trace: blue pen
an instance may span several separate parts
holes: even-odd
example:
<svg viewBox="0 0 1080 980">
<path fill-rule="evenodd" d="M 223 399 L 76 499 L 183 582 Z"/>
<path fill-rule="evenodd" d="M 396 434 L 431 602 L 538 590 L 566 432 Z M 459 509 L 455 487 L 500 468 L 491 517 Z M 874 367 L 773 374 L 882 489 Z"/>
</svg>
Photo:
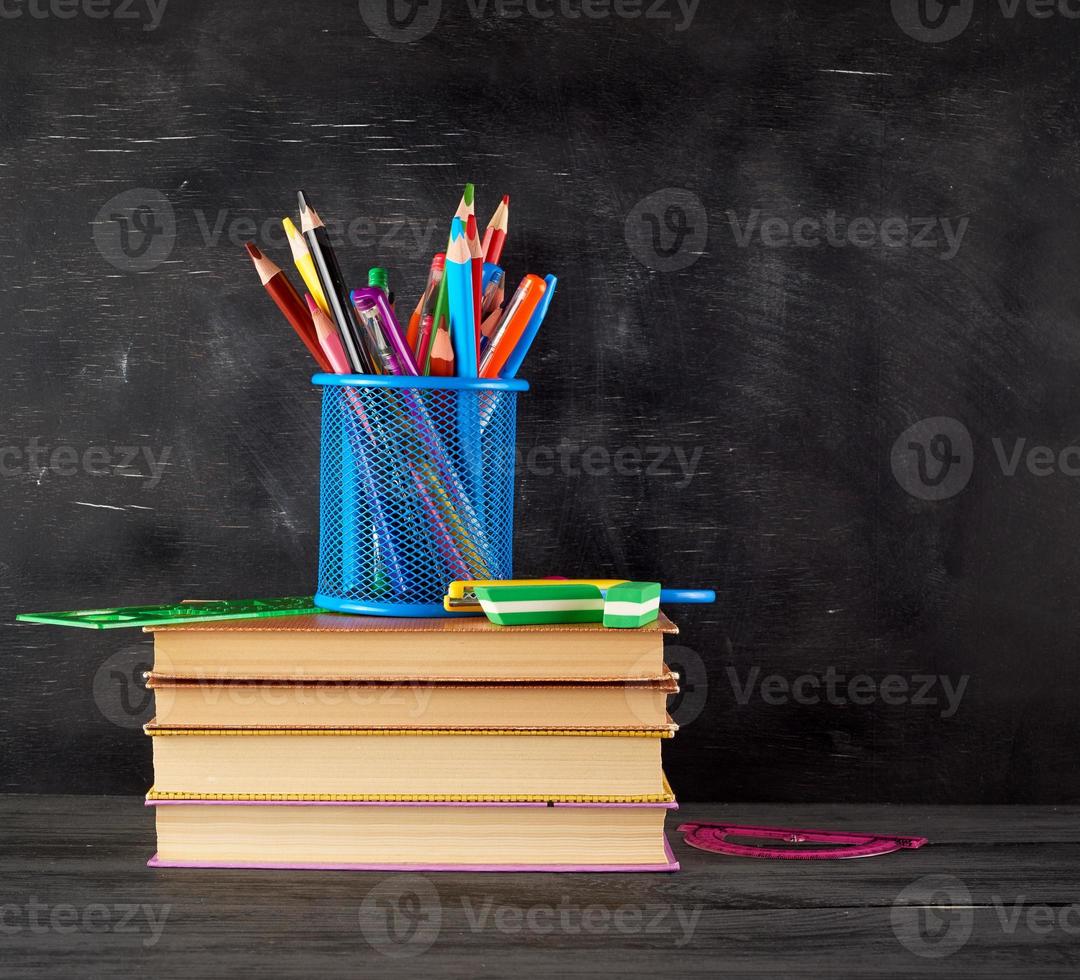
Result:
<svg viewBox="0 0 1080 980">
<path fill-rule="evenodd" d="M 537 334 L 545 318 L 555 293 L 558 281 L 557 277 L 549 274 L 545 277 L 546 289 L 542 298 L 519 341 L 507 360 L 499 376 L 503 379 L 510 379 L 515 377 Z"/>
</svg>

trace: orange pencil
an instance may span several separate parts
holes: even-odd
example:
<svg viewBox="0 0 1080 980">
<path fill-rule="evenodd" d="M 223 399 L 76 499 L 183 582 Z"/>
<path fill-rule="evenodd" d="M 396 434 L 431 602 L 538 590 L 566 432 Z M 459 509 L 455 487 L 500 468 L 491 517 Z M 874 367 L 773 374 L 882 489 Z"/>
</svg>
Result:
<svg viewBox="0 0 1080 980">
<path fill-rule="evenodd" d="M 476 338 L 476 348 L 479 352 L 482 316 L 482 287 L 484 259 L 475 215 L 470 215 L 466 227 L 466 238 L 472 262 L 472 280 L 474 307 L 474 318 Z"/>
<path fill-rule="evenodd" d="M 453 347 L 448 330 L 443 327 L 438 329 L 431 346 L 430 357 L 430 375 L 441 377 L 454 377 L 454 356 Z"/>
<path fill-rule="evenodd" d="M 523 279 L 507 308 L 485 351 L 480 364 L 479 377 L 491 379 L 496 378 L 522 336 L 547 288 L 544 280 L 537 276 L 529 274 Z"/>
<path fill-rule="evenodd" d="M 505 195 L 492 217 L 486 229 L 483 237 L 482 246 L 484 261 L 499 265 L 508 232 L 508 210 L 510 202 L 510 195 Z"/>
<path fill-rule="evenodd" d="M 419 356 L 420 344 L 420 333 L 423 319 L 426 315 L 433 314 L 438 292 L 441 284 L 445 266 L 445 253 L 437 253 L 432 260 L 425 289 L 418 302 L 414 311 L 411 316 L 407 329 L 406 342 L 415 355 Z"/>
</svg>

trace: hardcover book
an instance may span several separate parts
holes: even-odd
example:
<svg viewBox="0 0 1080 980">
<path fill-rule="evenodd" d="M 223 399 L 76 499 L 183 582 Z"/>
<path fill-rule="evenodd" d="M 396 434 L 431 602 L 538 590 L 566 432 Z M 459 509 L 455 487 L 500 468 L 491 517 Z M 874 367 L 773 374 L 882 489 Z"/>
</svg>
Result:
<svg viewBox="0 0 1080 980">
<path fill-rule="evenodd" d="M 173 801 L 147 801 L 155 808 L 159 851 L 148 863 L 153 867 L 243 868 L 400 871 L 567 871 L 620 872 L 672 871 L 679 869 L 664 835 L 664 816 L 676 804 L 504 803 L 245 803 L 190 799 Z"/>
</svg>

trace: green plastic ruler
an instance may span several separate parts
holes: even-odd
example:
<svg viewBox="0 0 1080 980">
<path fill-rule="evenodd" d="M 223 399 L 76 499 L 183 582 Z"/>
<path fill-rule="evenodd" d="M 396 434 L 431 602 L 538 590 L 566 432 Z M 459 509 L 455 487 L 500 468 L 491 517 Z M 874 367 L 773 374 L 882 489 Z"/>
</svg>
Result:
<svg viewBox="0 0 1080 980">
<path fill-rule="evenodd" d="M 17 621 L 95 629 L 128 628 L 221 620 L 249 619 L 279 616 L 312 614 L 328 612 L 315 605 L 313 596 L 265 599 L 203 600 L 190 600 L 175 604 L 123 607 L 70 611 L 18 614 Z"/>
</svg>

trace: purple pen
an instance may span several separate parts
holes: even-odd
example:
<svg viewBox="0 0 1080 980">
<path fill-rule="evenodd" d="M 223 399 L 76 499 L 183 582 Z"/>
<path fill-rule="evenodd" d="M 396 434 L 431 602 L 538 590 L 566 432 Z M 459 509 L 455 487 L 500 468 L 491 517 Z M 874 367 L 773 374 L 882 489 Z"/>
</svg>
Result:
<svg viewBox="0 0 1080 980">
<path fill-rule="evenodd" d="M 350 298 L 364 332 L 364 339 L 370 347 L 370 352 L 385 373 L 395 375 L 418 376 L 419 372 L 400 326 L 382 289 L 377 287 L 367 287 L 352 291 Z"/>
</svg>

